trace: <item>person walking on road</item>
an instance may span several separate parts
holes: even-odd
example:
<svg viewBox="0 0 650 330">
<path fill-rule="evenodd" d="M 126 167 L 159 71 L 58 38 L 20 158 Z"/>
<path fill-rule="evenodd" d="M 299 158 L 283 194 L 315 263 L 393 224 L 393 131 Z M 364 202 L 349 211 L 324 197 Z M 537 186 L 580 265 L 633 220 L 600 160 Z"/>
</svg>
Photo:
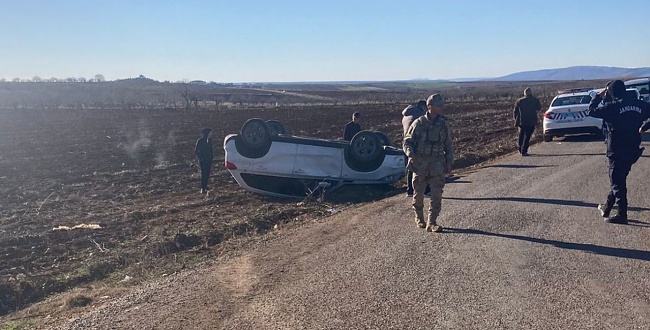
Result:
<svg viewBox="0 0 650 330">
<path fill-rule="evenodd" d="M 402 111 L 403 119 L 402 117 L 403 132 L 403 136 L 405 136 L 409 128 L 414 121 L 418 118 L 425 114 L 427 111 L 426 100 L 420 100 L 415 104 L 409 105 Z M 407 196 L 412 197 L 414 192 L 412 180 L 413 180 L 413 171 L 407 169 Z M 425 195 L 429 195 L 429 188 L 428 185 L 425 191 Z"/>
<path fill-rule="evenodd" d="M 361 114 L 359 112 L 355 112 L 352 116 L 352 121 L 346 124 L 345 128 L 344 129 L 343 139 L 347 141 L 351 141 L 355 134 L 356 134 L 361 131 L 361 126 L 359 123 L 360 118 Z"/>
<path fill-rule="evenodd" d="M 524 91 L 524 96 L 515 101 L 513 117 L 514 116 L 515 127 L 519 127 L 518 147 L 519 151 L 522 156 L 528 156 L 529 141 L 538 123 L 538 117 L 537 113 L 541 110 L 541 104 L 538 98 L 534 97 L 530 88 L 526 88 Z"/>
<path fill-rule="evenodd" d="M 643 148 L 640 148 L 641 138 L 641 133 L 650 128 L 650 124 L 643 124 L 650 116 L 650 104 L 631 97 L 626 96 L 626 88 L 624 82 L 620 80 L 615 80 L 602 91 L 596 95 L 590 103 L 588 115 L 597 118 L 602 118 L 608 127 L 607 148 L 608 169 L 610 182 L 610 190 L 605 203 L 598 205 L 601 215 L 607 223 L 627 224 L 627 216 L 628 206 L 626 180 L 632 166 L 639 158 L 643 152 Z M 606 103 L 599 107 L 600 103 L 607 94 L 612 98 L 612 102 Z M 614 204 L 618 205 L 617 215 L 609 216 Z"/>
<path fill-rule="evenodd" d="M 210 138 L 211 128 L 204 128 L 202 131 L 202 137 L 197 140 L 195 147 L 195 153 L 199 160 L 200 167 L 201 171 L 201 194 L 205 194 L 209 190 L 208 185 L 212 164 L 213 158 L 213 150 L 212 139 Z"/>
<path fill-rule="evenodd" d="M 408 159 L 407 168 L 413 172 L 414 195 L 412 204 L 415 212 L 415 222 L 419 228 L 425 228 L 430 232 L 440 232 L 443 228 L 437 224 L 436 220 L 441 210 L 442 194 L 445 183 L 445 175 L 451 172 L 453 160 L 453 153 L 451 133 L 447 120 L 443 113 L 444 100 L 440 94 L 434 94 L 427 97 L 426 104 L 428 109 L 427 113 L 414 121 L 407 131 L 403 141 L 403 149 Z M 424 206 L 424 192 L 427 185 L 431 186 L 431 194 L 427 221 L 425 225 L 423 210 Z"/>
</svg>

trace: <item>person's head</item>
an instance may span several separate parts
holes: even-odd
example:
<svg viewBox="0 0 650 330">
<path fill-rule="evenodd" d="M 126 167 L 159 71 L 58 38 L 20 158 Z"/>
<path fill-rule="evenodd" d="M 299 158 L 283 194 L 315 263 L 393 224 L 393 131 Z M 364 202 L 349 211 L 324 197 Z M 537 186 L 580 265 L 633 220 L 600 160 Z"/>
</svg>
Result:
<svg viewBox="0 0 650 330">
<path fill-rule="evenodd" d="M 211 133 L 211 129 L 209 128 L 203 128 L 202 131 L 203 136 L 207 136 L 206 137 Z"/>
<path fill-rule="evenodd" d="M 445 104 L 445 100 L 443 98 L 440 94 L 436 93 L 429 96 L 426 101 L 427 108 L 429 113 L 433 115 L 438 115 L 442 114 L 443 108 Z"/>
<path fill-rule="evenodd" d="M 359 121 L 361 115 L 360 112 L 357 112 L 353 113 L 352 117 L 352 121 L 356 123 Z"/>
<path fill-rule="evenodd" d="M 606 86 L 607 90 L 607 94 L 609 94 L 615 99 L 623 99 L 625 95 L 626 91 L 625 83 L 621 80 L 614 80 Z"/>
<path fill-rule="evenodd" d="M 417 107 L 421 108 L 421 109 L 426 111 L 427 109 L 427 105 L 426 100 L 419 100 L 416 105 Z"/>
<path fill-rule="evenodd" d="M 532 96 L 533 94 L 531 88 L 527 87 L 528 88 L 525 88 L 524 92 L 524 96 Z"/>
</svg>

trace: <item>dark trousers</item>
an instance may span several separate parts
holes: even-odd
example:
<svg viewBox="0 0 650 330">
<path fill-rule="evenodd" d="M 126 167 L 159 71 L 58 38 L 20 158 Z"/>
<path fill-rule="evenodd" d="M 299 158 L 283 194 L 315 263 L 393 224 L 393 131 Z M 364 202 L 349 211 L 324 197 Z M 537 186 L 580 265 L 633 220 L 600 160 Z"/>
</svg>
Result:
<svg viewBox="0 0 650 330">
<path fill-rule="evenodd" d="M 201 188 L 207 190 L 208 188 L 208 183 L 212 166 L 212 161 L 200 161 L 201 175 Z"/>
<path fill-rule="evenodd" d="M 607 197 L 607 203 L 606 205 L 607 209 L 611 209 L 616 203 L 618 206 L 618 210 L 619 214 L 627 215 L 627 206 L 628 208 L 626 179 L 631 169 L 632 161 L 628 159 L 608 158 L 608 164 L 610 183 L 610 191 Z"/>
<path fill-rule="evenodd" d="M 519 133 L 518 144 L 519 152 L 523 154 L 528 152 L 529 145 L 530 139 L 535 129 L 535 126 L 520 126 L 519 129 Z"/>
</svg>

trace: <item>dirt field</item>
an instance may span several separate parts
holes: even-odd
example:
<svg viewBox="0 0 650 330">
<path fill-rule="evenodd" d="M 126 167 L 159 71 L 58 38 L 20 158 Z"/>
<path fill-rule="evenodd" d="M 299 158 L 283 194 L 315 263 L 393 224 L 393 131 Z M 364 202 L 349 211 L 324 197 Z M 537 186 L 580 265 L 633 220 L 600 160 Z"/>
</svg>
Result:
<svg viewBox="0 0 650 330">
<path fill-rule="evenodd" d="M 220 243 L 233 237 L 269 230 L 275 225 L 299 221 L 304 218 L 323 217 L 354 204 L 367 202 L 404 192 L 404 182 L 389 186 L 343 188 L 329 195 L 325 202 L 271 199 L 242 191 L 223 167 L 222 140 L 227 134 L 236 133 L 247 119 L 254 117 L 280 120 L 291 134 L 333 139 L 340 137 L 344 125 L 355 110 L 363 113 L 362 126 L 366 129 L 382 131 L 397 145 L 401 145 L 401 111 L 406 104 L 372 104 L 374 105 L 286 107 L 215 111 L 53 110 L 0 110 L 0 259 L 0 316 L 15 311 L 56 292 L 62 292 L 79 285 L 102 279 L 117 283 L 128 275 L 129 283 L 137 283 L 162 274 L 172 272 L 220 253 Z M 457 158 L 455 168 L 462 168 L 516 150 L 515 133 L 510 117 L 515 96 L 491 100 L 453 101 L 446 108 L 453 134 Z M 199 195 L 199 173 L 193 153 L 193 146 L 204 126 L 212 126 L 216 155 L 211 194 Z M 102 228 L 53 229 L 60 226 L 74 227 L 81 224 L 98 225 Z"/>
</svg>

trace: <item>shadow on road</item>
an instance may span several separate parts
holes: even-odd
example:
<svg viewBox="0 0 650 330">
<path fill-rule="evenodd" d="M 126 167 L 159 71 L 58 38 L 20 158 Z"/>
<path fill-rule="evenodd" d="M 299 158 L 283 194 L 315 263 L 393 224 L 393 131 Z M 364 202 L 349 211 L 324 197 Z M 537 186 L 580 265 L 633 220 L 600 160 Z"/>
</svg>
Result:
<svg viewBox="0 0 650 330">
<path fill-rule="evenodd" d="M 483 167 L 485 168 L 510 168 L 514 169 L 529 168 L 534 168 L 553 167 L 557 167 L 557 165 L 533 165 L 513 164 L 499 164 L 497 165 L 491 165 Z"/>
<path fill-rule="evenodd" d="M 565 136 L 565 137 L 555 141 L 556 142 L 565 142 L 569 143 L 578 142 L 600 142 L 604 141 L 604 138 L 596 135 L 583 134 L 585 135 L 571 135 Z"/>
<path fill-rule="evenodd" d="M 578 201 L 555 199 L 532 198 L 514 197 L 486 197 L 476 198 L 454 197 L 444 197 L 443 195 L 443 199 L 454 200 L 477 201 L 504 201 L 521 202 L 534 203 L 547 204 L 558 205 L 575 206 L 582 207 L 595 208 L 599 205 L 595 203 L 590 203 Z M 638 207 L 628 207 L 628 210 L 633 211 L 650 211 L 650 209 L 646 208 Z"/>
<path fill-rule="evenodd" d="M 605 156 L 605 155 L 604 151 L 603 153 L 580 153 L 566 154 L 568 153 L 560 154 L 532 154 L 529 156 L 538 157 L 549 157 L 568 156 Z"/>
<path fill-rule="evenodd" d="M 472 183 L 471 181 L 461 180 L 459 180 L 463 177 L 459 176 L 450 176 L 445 178 L 445 183 Z"/>
<path fill-rule="evenodd" d="M 641 260 L 646 261 L 650 261 L 650 251 L 636 250 L 632 249 L 616 248 L 591 244 L 565 242 L 517 235 L 495 233 L 472 229 L 466 229 L 446 228 L 445 231 L 449 233 L 458 233 L 482 235 L 489 236 L 512 239 L 548 245 L 554 246 L 558 248 L 573 250 L 578 250 L 590 253 L 615 257 Z"/>
</svg>

